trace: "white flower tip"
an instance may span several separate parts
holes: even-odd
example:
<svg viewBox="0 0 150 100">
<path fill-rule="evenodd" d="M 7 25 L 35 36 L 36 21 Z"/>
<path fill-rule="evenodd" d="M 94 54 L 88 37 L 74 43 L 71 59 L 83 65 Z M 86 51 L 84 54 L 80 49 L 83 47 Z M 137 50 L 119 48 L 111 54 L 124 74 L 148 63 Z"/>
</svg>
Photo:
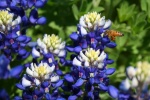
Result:
<svg viewBox="0 0 150 100">
<path fill-rule="evenodd" d="M 72 65 L 81 66 L 81 62 L 79 60 L 78 61 L 76 57 L 74 58 L 72 63 L 74 64 Z"/>
<path fill-rule="evenodd" d="M 81 26 L 80 28 L 81 32 L 82 37 L 83 36 L 87 34 L 87 32 L 85 28 Z"/>
<path fill-rule="evenodd" d="M 126 69 L 126 72 L 129 78 L 133 78 L 136 74 L 136 69 L 134 67 L 130 66 Z"/>
<path fill-rule="evenodd" d="M 110 27 L 112 22 L 109 20 L 108 19 L 105 23 L 104 27 L 102 28 L 106 29 Z"/>
<path fill-rule="evenodd" d="M 32 54 L 33 58 L 35 58 L 40 57 L 40 53 L 34 48 L 32 50 Z"/>
<path fill-rule="evenodd" d="M 50 79 L 51 79 L 51 82 L 57 82 L 59 80 L 59 76 L 55 74 L 54 76 L 52 75 Z"/>
<path fill-rule="evenodd" d="M 26 87 L 31 86 L 31 82 L 24 77 L 22 79 L 22 83 L 23 87 Z"/>
<path fill-rule="evenodd" d="M 138 86 L 138 82 L 137 78 L 134 77 L 131 82 L 131 87 L 135 88 L 136 87 Z"/>
</svg>

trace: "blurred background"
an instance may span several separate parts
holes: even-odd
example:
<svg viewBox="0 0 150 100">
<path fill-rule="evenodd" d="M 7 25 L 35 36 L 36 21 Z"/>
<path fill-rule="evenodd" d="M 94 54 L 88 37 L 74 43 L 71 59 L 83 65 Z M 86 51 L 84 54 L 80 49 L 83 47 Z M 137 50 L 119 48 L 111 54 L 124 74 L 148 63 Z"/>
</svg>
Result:
<svg viewBox="0 0 150 100">
<path fill-rule="evenodd" d="M 101 13 L 101 15 L 106 17 L 106 19 L 111 19 L 112 23 L 111 29 L 117 30 L 125 35 L 123 37 L 119 37 L 114 41 L 117 43 L 117 47 L 113 49 L 108 49 L 108 47 L 105 51 L 109 54 L 109 58 L 114 60 L 114 64 L 109 65 L 108 67 L 112 67 L 116 68 L 116 71 L 114 75 L 110 76 L 110 83 L 118 88 L 120 83 L 124 78 L 125 80 L 125 68 L 129 66 L 136 66 L 137 61 L 149 61 L 150 63 L 150 31 L 150 0 L 48 0 L 48 3 L 41 9 L 39 9 L 39 12 L 40 16 L 44 16 L 48 19 L 46 25 L 40 26 L 38 25 L 27 30 L 27 35 L 31 37 L 32 37 L 33 41 L 35 41 L 39 38 L 43 38 L 42 37 L 45 33 L 50 34 L 54 33 L 55 34 L 59 35 L 63 40 L 67 42 L 67 44 L 71 44 L 71 39 L 70 41 L 69 36 L 72 32 L 76 31 L 76 26 L 79 22 L 79 18 L 83 15 L 89 12 L 95 11 Z M 11 83 L 11 88 L 4 85 L 7 81 L 3 81 L 3 86 L 0 87 L 6 87 L 8 92 L 12 97 L 17 94 L 17 96 L 20 92 L 14 86 L 14 84 L 19 81 L 12 79 L 10 79 Z M 111 100 L 107 93 L 103 93 L 101 94 L 102 100 Z M 31 60 L 32 59 L 29 59 L 25 61 L 21 62 L 24 63 Z M 10 65 L 15 65 L 15 62 Z M 13 91 L 15 90 L 16 92 Z"/>
</svg>

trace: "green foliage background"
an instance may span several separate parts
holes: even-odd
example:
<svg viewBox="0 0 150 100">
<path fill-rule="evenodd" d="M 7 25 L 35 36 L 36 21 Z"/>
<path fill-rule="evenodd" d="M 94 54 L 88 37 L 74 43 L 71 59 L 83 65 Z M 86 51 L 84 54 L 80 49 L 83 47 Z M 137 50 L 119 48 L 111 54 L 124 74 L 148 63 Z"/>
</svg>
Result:
<svg viewBox="0 0 150 100">
<path fill-rule="evenodd" d="M 76 31 L 76 25 L 78 24 L 80 16 L 81 16 L 86 13 L 94 11 L 101 13 L 101 15 L 106 17 L 106 19 L 110 19 L 113 23 L 111 27 L 111 29 L 113 29 L 123 33 L 124 35 L 123 37 L 119 38 L 116 39 L 117 47 L 114 49 L 106 49 L 105 51 L 109 54 L 109 58 L 114 59 L 115 63 L 107 67 L 113 67 L 117 68 L 115 74 L 110 77 L 111 83 L 117 87 L 119 87 L 120 82 L 125 78 L 125 68 L 130 65 L 135 66 L 137 61 L 150 61 L 150 39 L 150 4 L 150 0 L 49 0 L 47 4 L 41 9 L 39 9 L 39 12 L 40 16 L 44 16 L 48 19 L 46 25 L 40 26 L 31 27 L 27 32 L 27 35 L 32 37 L 33 41 L 35 41 L 39 38 L 43 38 L 41 37 L 45 34 L 44 33 L 50 34 L 54 33 L 58 35 L 65 41 L 67 41 L 67 45 L 71 43 L 69 36 L 72 32 Z M 14 87 L 14 84 L 19 81 L 18 80 L 12 79 L 9 80 L 10 83 L 6 83 L 9 82 L 3 80 L 1 84 L 2 84 L 1 87 L 5 87 L 11 96 L 12 97 L 17 94 L 17 95 L 21 93 L 21 92 Z M 102 100 L 111 100 L 107 93 L 103 93 L 99 95 L 102 97 Z M 24 63 L 31 60 L 30 58 L 25 61 L 21 61 Z M 16 63 L 20 63 L 20 62 L 16 62 L 11 64 L 11 66 L 15 65 Z M 10 87 L 11 84 L 11 89 Z"/>
</svg>

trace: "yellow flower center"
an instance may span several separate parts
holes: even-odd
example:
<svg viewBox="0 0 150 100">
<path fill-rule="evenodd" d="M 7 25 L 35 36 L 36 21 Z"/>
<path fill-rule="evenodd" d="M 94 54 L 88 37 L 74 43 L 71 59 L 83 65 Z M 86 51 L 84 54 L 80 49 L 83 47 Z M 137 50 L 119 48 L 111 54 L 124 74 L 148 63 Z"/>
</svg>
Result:
<svg viewBox="0 0 150 100">
<path fill-rule="evenodd" d="M 52 35 L 48 35 L 43 38 L 43 42 L 47 45 L 48 48 L 51 47 L 55 49 L 59 46 L 58 45 L 62 44 L 61 43 L 61 39 L 57 36 L 53 34 Z"/>
<path fill-rule="evenodd" d="M 43 76 L 47 74 L 47 71 L 45 66 L 38 66 L 40 67 L 36 67 L 35 71 L 37 72 L 39 76 Z"/>
<path fill-rule="evenodd" d="M 88 56 L 89 61 L 91 61 L 92 62 L 97 60 L 99 56 L 100 52 L 99 50 L 95 51 L 94 49 L 90 48 L 89 47 L 85 54 L 86 56 L 87 58 Z"/>
<path fill-rule="evenodd" d="M 100 14 L 99 14 L 96 12 L 93 12 L 89 13 L 85 15 L 84 14 L 85 20 L 88 24 L 89 22 L 93 24 L 95 24 L 95 21 L 96 23 L 99 19 L 100 21 Z"/>
<path fill-rule="evenodd" d="M 13 14 L 9 13 L 8 11 L 2 10 L 0 12 L 0 24 L 2 24 L 7 25 L 9 21 L 12 21 L 13 19 Z"/>
</svg>

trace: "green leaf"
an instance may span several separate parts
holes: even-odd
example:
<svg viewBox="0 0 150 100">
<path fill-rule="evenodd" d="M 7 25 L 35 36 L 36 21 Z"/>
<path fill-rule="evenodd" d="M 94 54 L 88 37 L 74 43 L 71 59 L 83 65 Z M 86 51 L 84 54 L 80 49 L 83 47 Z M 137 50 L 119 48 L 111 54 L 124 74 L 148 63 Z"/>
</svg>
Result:
<svg viewBox="0 0 150 100">
<path fill-rule="evenodd" d="M 140 0 L 141 4 L 140 2 L 141 6 L 141 8 L 143 11 L 147 11 L 148 7 L 148 5 L 146 1 L 148 0 Z"/>
<path fill-rule="evenodd" d="M 76 5 L 74 4 L 73 3 L 72 10 L 73 14 L 76 20 L 78 20 L 79 11 Z"/>
<path fill-rule="evenodd" d="M 99 12 L 104 11 L 104 8 L 102 7 L 96 7 L 92 9 L 91 8 L 90 12 L 94 11 Z"/>
<path fill-rule="evenodd" d="M 129 19 L 137 13 L 136 6 L 135 4 L 129 5 L 128 2 L 123 2 L 125 3 L 122 3 L 120 8 L 117 9 L 119 17 L 119 21 L 122 22 L 129 20 Z"/>
</svg>

